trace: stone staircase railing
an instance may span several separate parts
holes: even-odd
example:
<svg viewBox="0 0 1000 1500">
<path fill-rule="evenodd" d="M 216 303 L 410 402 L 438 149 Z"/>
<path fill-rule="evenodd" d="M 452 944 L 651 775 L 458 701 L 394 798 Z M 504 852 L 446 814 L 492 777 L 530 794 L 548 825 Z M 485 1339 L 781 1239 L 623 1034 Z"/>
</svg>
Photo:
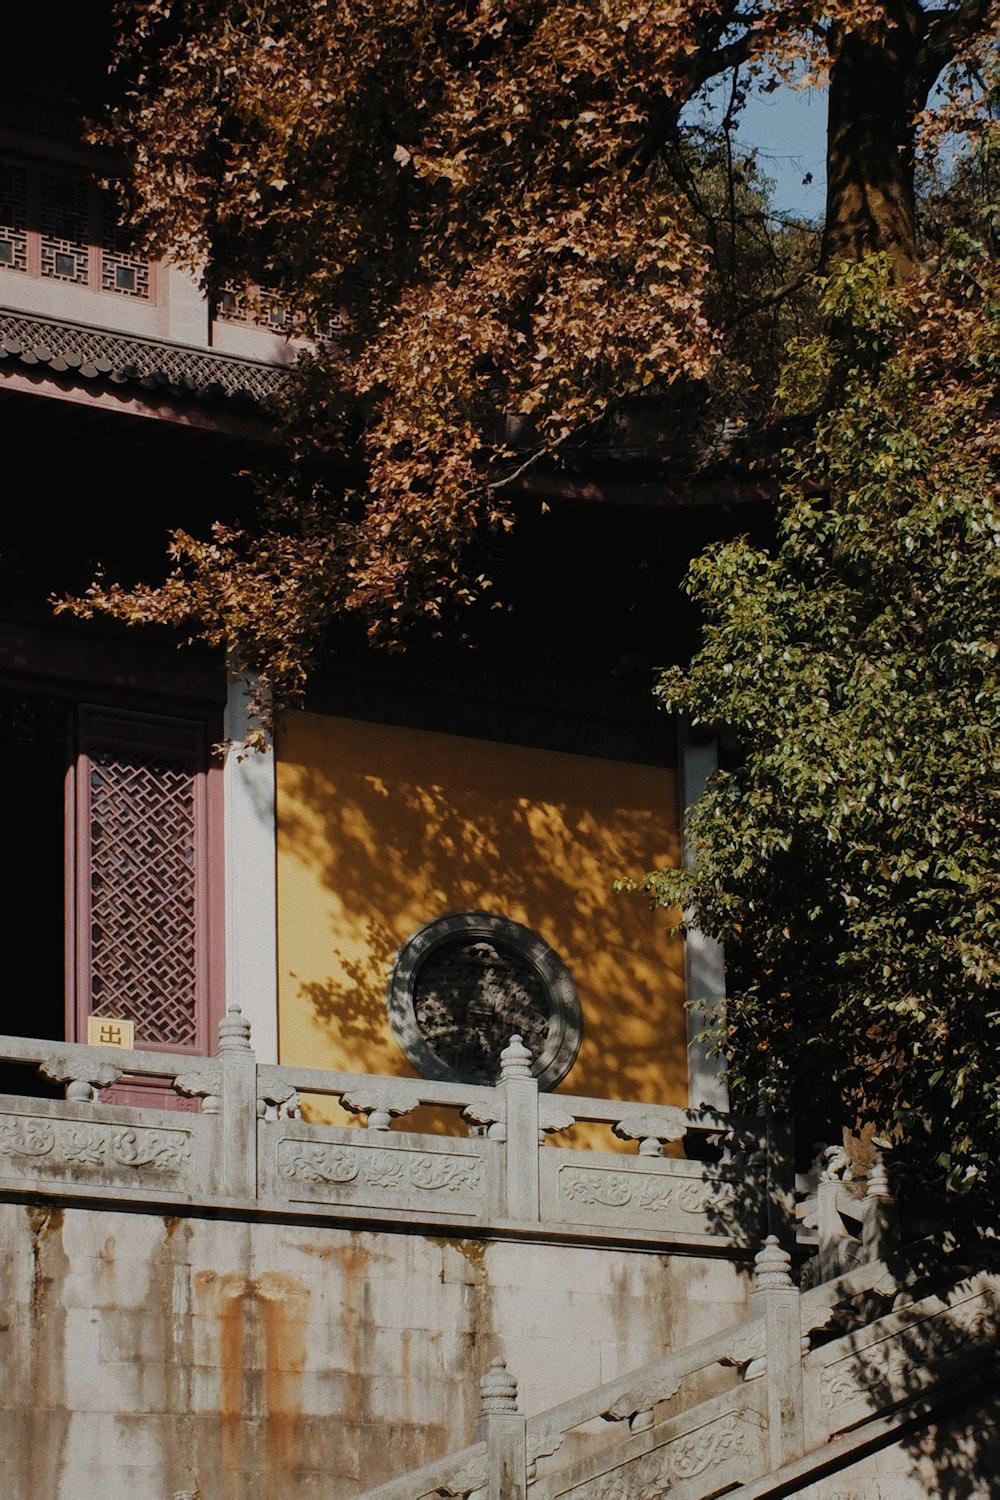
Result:
<svg viewBox="0 0 1000 1500">
<path fill-rule="evenodd" d="M 475 1500 L 646 1500 L 669 1493 L 671 1500 L 701 1500 L 724 1493 L 732 1500 L 791 1493 L 789 1486 L 854 1459 L 933 1407 L 936 1397 L 974 1385 L 979 1372 L 990 1367 L 1000 1326 L 1000 1276 L 984 1272 L 913 1302 L 906 1287 L 913 1279 L 880 1259 L 802 1294 L 792 1283 L 789 1257 L 771 1235 L 757 1256 L 748 1318 L 733 1327 L 527 1420 L 517 1409 L 517 1382 L 499 1359 L 481 1380 L 481 1411 L 474 1445 L 365 1493 L 359 1500 L 427 1500 L 440 1495 Z M 617 1425 L 610 1436 L 594 1430 L 599 1418 Z"/>
<path fill-rule="evenodd" d="M 65 1086 L 65 1100 L 0 1094 L 0 1193 L 48 1192 L 71 1198 L 120 1196 L 137 1201 L 246 1209 L 264 1213 L 440 1227 L 477 1234 L 514 1226 L 522 1233 L 747 1255 L 769 1226 L 787 1235 L 792 1205 L 787 1144 L 778 1126 L 762 1118 L 538 1091 L 526 1050 L 515 1036 L 502 1056 L 502 1077 L 491 1087 L 257 1064 L 244 1016 L 232 1009 L 221 1024 L 218 1056 L 208 1058 L 0 1036 L 0 1058 Z M 157 1080 L 184 1109 L 115 1102 L 115 1093 L 138 1080 Z M 302 1096 L 330 1097 L 365 1124 L 337 1126 L 303 1118 Z M 551 1140 L 582 1122 L 625 1143 L 630 1149 L 588 1149 Z"/>
</svg>

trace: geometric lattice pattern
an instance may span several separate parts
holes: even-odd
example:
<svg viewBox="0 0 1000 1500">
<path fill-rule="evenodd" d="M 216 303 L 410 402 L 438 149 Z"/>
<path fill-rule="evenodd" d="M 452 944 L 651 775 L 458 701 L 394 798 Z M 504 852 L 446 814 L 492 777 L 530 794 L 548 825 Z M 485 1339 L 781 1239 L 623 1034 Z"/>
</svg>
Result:
<svg viewBox="0 0 1000 1500">
<path fill-rule="evenodd" d="M 259 286 L 249 285 L 243 291 L 229 286 L 223 290 L 218 300 L 216 315 L 220 321 L 242 324 L 267 329 L 273 332 L 288 335 L 294 331 L 296 321 L 293 311 L 284 298 Z"/>
<path fill-rule="evenodd" d="M 91 755 L 91 959 L 93 1013 L 121 1016 L 135 1021 L 137 1042 L 185 1046 L 197 1044 L 196 1003 L 195 774 L 187 767 L 148 761 L 121 751 L 104 751 Z"/>
<path fill-rule="evenodd" d="M 90 201 L 89 184 L 83 180 L 43 172 L 40 177 L 41 193 L 41 276 L 83 285 L 89 281 Z"/>
<path fill-rule="evenodd" d="M 150 263 L 134 253 L 128 235 L 123 232 L 118 223 L 113 199 L 105 197 L 102 202 L 101 291 L 149 301 L 150 293 Z"/>
<path fill-rule="evenodd" d="M 23 168 L 9 164 L 0 164 L 0 268 L 25 272 L 27 268 L 27 175 Z"/>
<path fill-rule="evenodd" d="M 304 321 L 284 296 L 255 284 L 249 284 L 242 290 L 232 286 L 223 289 L 216 302 L 215 316 L 218 321 L 264 329 L 286 336 L 307 333 Z M 313 343 L 325 344 L 341 340 L 349 327 L 350 320 L 345 306 L 328 324 L 324 330 L 308 329 L 308 336 Z"/>
</svg>

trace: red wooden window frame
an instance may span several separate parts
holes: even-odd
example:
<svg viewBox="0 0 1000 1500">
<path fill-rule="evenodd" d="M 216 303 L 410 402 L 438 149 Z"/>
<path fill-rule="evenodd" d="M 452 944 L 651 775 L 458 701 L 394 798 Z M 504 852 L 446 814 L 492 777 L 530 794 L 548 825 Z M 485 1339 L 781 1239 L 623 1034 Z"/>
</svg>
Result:
<svg viewBox="0 0 1000 1500">
<path fill-rule="evenodd" d="M 160 715 L 85 703 L 77 704 L 75 753 L 66 780 L 67 965 L 66 982 L 66 1035 L 71 1040 L 87 1041 L 87 1021 L 94 1012 L 94 838 L 102 836 L 94 821 L 95 769 L 113 757 L 137 767 L 175 768 L 190 774 L 191 804 L 190 853 L 193 881 L 191 960 L 193 982 L 192 1035 L 183 1043 L 142 1035 L 142 997 L 133 993 L 121 1013 L 136 1016 L 136 1046 L 148 1050 L 170 1050 L 205 1056 L 214 1050 L 218 1022 L 224 1010 L 224 962 L 221 882 L 222 770 L 212 756 L 208 726 L 203 718 Z M 141 910 L 128 919 L 143 924 Z M 144 914 L 147 923 L 157 920 L 152 910 Z M 169 974 L 160 977 L 165 988 L 171 983 Z M 103 1013 L 109 1013 L 108 1001 L 102 1001 Z"/>
</svg>

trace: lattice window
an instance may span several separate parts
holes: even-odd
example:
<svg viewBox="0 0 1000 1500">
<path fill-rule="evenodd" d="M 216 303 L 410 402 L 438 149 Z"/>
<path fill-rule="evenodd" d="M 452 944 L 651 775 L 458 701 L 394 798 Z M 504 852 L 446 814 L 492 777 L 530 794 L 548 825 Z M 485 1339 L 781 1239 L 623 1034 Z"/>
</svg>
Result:
<svg viewBox="0 0 1000 1500">
<path fill-rule="evenodd" d="M 150 299 L 150 264 L 135 254 L 126 235 L 118 224 L 113 202 L 105 197 L 102 204 L 101 290 L 141 300 Z"/>
<path fill-rule="evenodd" d="M 90 760 L 91 1012 L 131 1018 L 142 1041 L 176 1046 L 194 1045 L 197 1032 L 196 1001 L 197 996 L 194 775 L 190 769 L 100 751 Z"/>
<path fill-rule="evenodd" d="M 223 290 L 218 301 L 216 316 L 221 321 L 261 328 L 287 336 L 295 331 L 296 319 L 293 311 L 284 298 L 261 287 L 251 285 L 243 289 L 228 287 Z"/>
<path fill-rule="evenodd" d="M 326 344 L 342 339 L 350 324 L 349 308 L 345 306 L 331 319 L 324 330 L 308 327 L 303 316 L 280 294 L 249 283 L 244 289 L 229 287 L 223 290 L 216 305 L 215 316 L 218 321 L 267 330 L 286 337 L 298 335 L 307 336 L 314 344 Z"/>
<path fill-rule="evenodd" d="M 0 270 L 11 270 L 147 303 L 155 299 L 154 266 L 136 253 L 117 222 L 114 200 L 87 177 L 44 170 L 27 161 L 0 158 Z"/>
<path fill-rule="evenodd" d="M 27 172 L 22 168 L 12 164 L 0 164 L 0 269 L 26 272 L 28 268 L 27 250 L 28 240 L 28 203 Z"/>
<path fill-rule="evenodd" d="M 208 927 L 211 906 L 209 868 L 210 823 L 206 734 L 200 723 L 82 706 L 79 712 L 80 751 L 75 770 L 76 970 L 76 1026 L 82 1032 L 91 1013 L 135 1021 L 137 1045 L 203 1050 L 211 1043 L 210 995 L 216 992 Z"/>
<path fill-rule="evenodd" d="M 83 180 L 42 172 L 40 180 L 41 276 L 83 285 L 89 283 L 90 205 L 90 185 Z"/>
</svg>

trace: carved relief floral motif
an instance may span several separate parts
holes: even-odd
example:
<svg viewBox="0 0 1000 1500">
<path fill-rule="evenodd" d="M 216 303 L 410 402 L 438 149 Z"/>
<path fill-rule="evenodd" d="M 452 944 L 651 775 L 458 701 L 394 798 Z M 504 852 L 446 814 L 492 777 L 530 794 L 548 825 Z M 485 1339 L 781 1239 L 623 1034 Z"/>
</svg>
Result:
<svg viewBox="0 0 1000 1500">
<path fill-rule="evenodd" d="M 638 1203 L 639 1208 L 655 1211 L 668 1208 L 673 1200 L 673 1188 L 665 1181 L 657 1181 L 653 1179 L 648 1179 L 643 1184 Z"/>
<path fill-rule="evenodd" d="M 54 1122 L 29 1119 L 0 1123 L 0 1153 L 11 1157 L 50 1158 L 53 1165 L 63 1164 L 73 1167 L 120 1167 L 174 1171 L 184 1167 L 190 1156 L 190 1139 L 185 1132 L 141 1129 L 111 1129 L 71 1122 Z"/>
<path fill-rule="evenodd" d="M 346 1183 L 356 1179 L 360 1170 L 359 1154 L 339 1147 L 329 1148 L 318 1145 L 312 1146 L 283 1142 L 279 1151 L 279 1169 L 282 1176 L 293 1181 L 309 1182 Z"/>
<path fill-rule="evenodd" d="M 747 1448 L 747 1425 L 743 1414 L 730 1412 L 692 1432 L 686 1433 L 652 1452 L 628 1461 L 617 1468 L 570 1490 L 561 1500 L 658 1500 L 669 1492 L 676 1482 L 689 1479 L 726 1460 L 743 1455 Z"/>
<path fill-rule="evenodd" d="M 347 1184 L 359 1179 L 365 1186 L 377 1190 L 400 1191 L 408 1188 L 422 1191 L 467 1192 L 480 1194 L 483 1187 L 483 1165 L 478 1157 L 450 1157 L 443 1154 L 419 1154 L 390 1150 L 356 1150 L 339 1146 L 303 1143 L 285 1140 L 279 1146 L 278 1171 L 287 1180 L 309 1183 Z"/>
<path fill-rule="evenodd" d="M 371 1187 L 387 1189 L 401 1189 L 405 1184 L 403 1164 L 394 1158 L 383 1160 L 373 1156 L 368 1161 L 364 1170 L 364 1181 Z"/>
<path fill-rule="evenodd" d="M 183 1166 L 190 1155 L 190 1138 L 178 1132 L 166 1131 L 123 1129 L 113 1131 L 111 1138 L 111 1155 L 115 1164 L 136 1169 L 150 1167 L 166 1170 L 176 1170 Z"/>
<path fill-rule="evenodd" d="M 629 1206 L 632 1210 L 655 1214 L 677 1209 L 686 1214 L 703 1215 L 710 1211 L 721 1214 L 729 1210 L 735 1192 L 730 1184 L 695 1178 L 679 1179 L 673 1176 L 644 1174 L 633 1171 L 609 1172 L 602 1170 L 567 1167 L 561 1170 L 559 1180 L 561 1197 L 577 1203 L 608 1208 L 622 1208 Z"/>
<path fill-rule="evenodd" d="M 482 1168 L 479 1159 L 462 1159 L 430 1156 L 421 1158 L 410 1168 L 410 1178 L 415 1187 L 425 1190 L 443 1190 L 451 1192 L 463 1189 L 478 1191 L 482 1181 Z"/>
<path fill-rule="evenodd" d="M 730 1413 L 717 1421 L 679 1439 L 669 1447 L 672 1471 L 678 1479 L 691 1478 L 702 1472 L 712 1464 L 745 1453 L 745 1427 L 739 1413 Z"/>
<path fill-rule="evenodd" d="M 633 1187 L 626 1175 L 592 1171 L 569 1169 L 560 1173 L 560 1184 L 562 1192 L 568 1199 L 588 1205 L 598 1205 L 608 1207 L 623 1207 L 632 1200 Z"/>
<path fill-rule="evenodd" d="M 100 1131 L 92 1128 L 84 1127 L 68 1132 L 63 1145 L 62 1156 L 65 1161 L 74 1165 L 103 1166 L 106 1160 L 106 1139 Z"/>
<path fill-rule="evenodd" d="M 947 1309 L 872 1346 L 858 1350 L 822 1371 L 821 1383 L 826 1403 L 835 1409 L 845 1406 L 857 1397 L 887 1384 L 891 1394 L 911 1393 L 929 1383 L 932 1377 L 931 1361 L 943 1358 L 970 1343 L 994 1343 L 1000 1330 L 997 1310 L 985 1296 L 979 1296 Z"/>
<path fill-rule="evenodd" d="M 21 1156 L 38 1157 L 48 1155 L 54 1150 L 56 1142 L 55 1132 L 48 1122 L 30 1119 L 21 1121 L 7 1121 L 0 1125 L 0 1151 L 9 1156 Z"/>
</svg>

